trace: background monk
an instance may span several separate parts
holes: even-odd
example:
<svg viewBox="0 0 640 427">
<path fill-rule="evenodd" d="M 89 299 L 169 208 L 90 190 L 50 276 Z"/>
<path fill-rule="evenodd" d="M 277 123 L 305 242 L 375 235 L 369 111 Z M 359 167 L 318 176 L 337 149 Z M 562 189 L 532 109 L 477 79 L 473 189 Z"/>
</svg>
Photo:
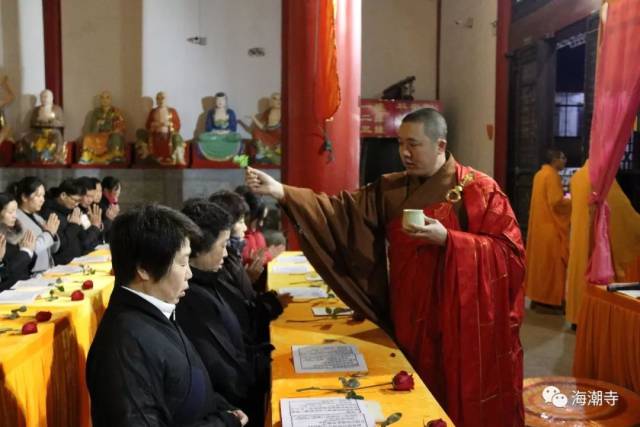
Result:
<svg viewBox="0 0 640 427">
<path fill-rule="evenodd" d="M 399 130 L 399 154 L 407 171 L 385 175 L 374 183 L 352 193 L 344 192 L 335 197 L 281 184 L 261 171 L 247 168 L 246 181 L 253 191 L 275 197 L 298 227 L 303 251 L 317 271 L 346 303 L 391 332 L 421 377 L 458 426 L 506 426 L 523 425 L 522 384 L 522 350 L 518 335 L 523 313 L 524 250 L 518 225 L 506 196 L 490 177 L 457 163 L 446 150 L 446 121 L 434 109 L 422 109 L 405 116 Z M 426 216 L 424 224 L 402 229 L 403 209 L 422 209 Z"/>
<path fill-rule="evenodd" d="M 570 247 L 567 276 L 566 321 L 577 325 L 582 297 L 587 284 L 586 273 L 592 245 L 592 216 L 588 201 L 591 190 L 587 161 L 573 176 L 571 180 L 572 205 L 571 220 Z M 611 251 L 614 267 L 616 281 L 637 281 L 638 277 L 627 274 L 636 266 L 638 256 L 640 256 L 640 215 L 635 210 L 617 182 L 614 181 L 607 197 L 607 202 L 610 208 L 609 225 Z"/>
<path fill-rule="evenodd" d="M 532 301 L 557 306 L 563 305 L 569 246 L 569 224 L 571 209 L 571 199 L 565 198 L 559 172 L 564 169 L 566 162 L 566 157 L 562 151 L 552 149 L 547 151 L 547 161 L 534 176 L 529 215 L 526 249 L 526 294 Z"/>
</svg>

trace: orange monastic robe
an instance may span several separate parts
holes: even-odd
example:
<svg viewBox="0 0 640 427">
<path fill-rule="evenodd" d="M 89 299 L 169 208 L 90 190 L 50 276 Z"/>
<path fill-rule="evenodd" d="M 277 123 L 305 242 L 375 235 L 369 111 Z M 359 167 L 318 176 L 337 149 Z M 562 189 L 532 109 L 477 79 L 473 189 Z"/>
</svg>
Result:
<svg viewBox="0 0 640 427">
<path fill-rule="evenodd" d="M 526 250 L 526 296 L 533 301 L 557 306 L 561 305 L 564 297 L 569 244 L 569 223 L 571 207 L 571 200 L 563 198 L 563 190 L 560 176 L 555 168 L 546 163 L 534 176 L 529 217 Z"/>
<path fill-rule="evenodd" d="M 571 180 L 572 205 L 570 247 L 567 278 L 568 284 L 566 311 L 566 321 L 577 325 L 582 297 L 585 288 L 588 284 L 585 276 L 591 249 L 592 221 L 588 200 L 591 189 L 587 163 L 574 174 Z M 635 210 L 617 182 L 614 181 L 607 197 L 607 202 L 610 208 L 610 219 L 609 226 L 612 257 L 617 281 L 624 281 L 639 280 L 633 276 L 627 277 L 628 272 L 633 272 L 635 263 L 640 255 L 640 215 Z"/>
<path fill-rule="evenodd" d="M 413 366 L 457 426 L 524 426 L 522 395 L 522 349 L 518 337 L 523 315 L 524 250 L 517 222 L 505 195 L 490 177 L 457 164 L 451 155 L 445 165 L 433 176 L 423 182 L 404 173 L 384 175 L 377 182 L 352 193 L 343 192 L 333 198 L 310 190 L 286 186 L 283 207 L 298 228 L 302 249 L 314 267 L 345 302 L 391 332 Z M 418 239 L 409 238 L 401 229 L 402 210 L 418 208 L 442 222 L 449 231 L 446 247 L 437 247 Z M 453 204 L 445 200 L 446 193 L 470 173 L 474 175 L 474 180 L 463 188 L 462 202 Z"/>
</svg>

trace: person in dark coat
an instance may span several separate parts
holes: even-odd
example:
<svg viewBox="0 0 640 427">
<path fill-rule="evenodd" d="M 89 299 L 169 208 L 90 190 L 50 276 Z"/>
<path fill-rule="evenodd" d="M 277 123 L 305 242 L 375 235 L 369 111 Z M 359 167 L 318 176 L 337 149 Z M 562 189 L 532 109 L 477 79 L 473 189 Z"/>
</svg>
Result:
<svg viewBox="0 0 640 427">
<path fill-rule="evenodd" d="M 244 426 L 248 421 L 247 416 L 214 390 L 207 370 L 200 356 L 175 320 L 175 305 L 188 288 L 188 279 L 192 276 L 189 264 L 190 240 L 199 238 L 199 228 L 183 214 L 163 206 L 149 205 L 119 215 L 113 223 L 110 244 L 115 283 L 114 290 L 89 352 L 87 362 L 87 382 L 92 404 L 92 420 L 94 427 L 111 426 Z"/>
<path fill-rule="evenodd" d="M 214 385 L 228 400 L 242 408 L 249 416 L 251 426 L 262 426 L 264 422 L 264 394 L 262 389 L 257 387 L 256 373 L 252 364 L 253 358 L 247 351 L 245 332 L 233 309 L 222 294 L 218 273 L 222 266 L 227 253 L 227 244 L 232 223 L 230 215 L 220 206 L 202 199 L 191 199 L 184 204 L 183 213 L 195 222 L 200 228 L 203 238 L 192 242 L 192 251 L 190 263 L 193 276 L 189 282 L 190 288 L 186 295 L 177 306 L 178 321 L 194 344 L 202 357 L 212 378 L 215 376 Z"/>
<path fill-rule="evenodd" d="M 260 292 L 255 291 L 248 273 L 243 263 L 242 253 L 246 242 L 244 238 L 246 229 L 245 217 L 249 212 L 249 207 L 242 196 L 234 192 L 226 191 L 220 191 L 210 195 L 209 200 L 223 207 L 232 217 L 233 224 L 227 248 L 228 255 L 220 272 L 220 281 L 228 288 L 231 297 L 238 300 L 237 306 L 239 311 L 248 313 L 247 328 L 253 331 L 251 339 L 254 343 L 269 342 L 269 323 L 276 318 L 283 312 L 283 308 L 292 300 L 288 294 L 280 295 L 274 291 Z M 245 318 L 241 312 L 238 317 Z"/>
<path fill-rule="evenodd" d="M 60 222 L 58 230 L 58 235 L 60 239 L 60 249 L 53 256 L 55 264 L 67 264 L 76 257 L 82 256 L 84 252 L 82 241 L 83 228 L 81 224 L 81 212 L 78 206 L 82 198 L 86 193 L 85 188 L 73 179 L 65 179 L 59 186 L 49 190 L 42 209 L 42 215 L 47 217 L 52 213 L 56 214 Z"/>
<path fill-rule="evenodd" d="M 118 178 L 111 176 L 107 176 L 102 179 L 101 185 L 102 191 L 102 196 L 98 203 L 102 211 L 103 235 L 105 242 L 108 242 L 110 229 L 113 221 L 120 211 L 119 200 L 121 189 L 121 184 Z"/>
<path fill-rule="evenodd" d="M 35 236 L 30 230 L 24 231 L 16 217 L 18 207 L 14 196 L 9 193 L 0 193 L 0 249 L 2 253 L 0 257 L 0 291 L 8 289 L 12 286 L 19 280 L 27 280 L 31 275 L 31 270 L 35 262 L 35 255 L 34 251 L 36 242 Z"/>
<path fill-rule="evenodd" d="M 104 228 L 102 220 L 102 211 L 99 205 L 94 203 L 97 198 L 96 194 L 98 190 L 96 179 L 89 177 L 79 177 L 76 181 L 85 188 L 85 195 L 82 197 L 78 206 L 82 212 L 81 223 L 84 231 L 81 234 L 81 242 L 84 254 L 88 253 L 94 250 L 97 245 L 102 243 L 104 238 L 103 232 Z"/>
</svg>

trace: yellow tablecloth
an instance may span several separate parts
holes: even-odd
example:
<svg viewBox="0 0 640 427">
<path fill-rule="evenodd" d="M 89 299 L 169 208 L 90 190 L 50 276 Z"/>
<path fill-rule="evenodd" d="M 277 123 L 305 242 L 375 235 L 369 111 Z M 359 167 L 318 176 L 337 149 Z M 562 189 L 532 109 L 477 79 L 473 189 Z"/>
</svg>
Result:
<svg viewBox="0 0 640 427">
<path fill-rule="evenodd" d="M 640 394 L 640 300 L 629 297 L 622 294 L 608 292 L 601 287 L 589 285 L 583 298 L 577 331 L 573 371 L 574 376 L 601 380 L 627 388 Z"/>
<path fill-rule="evenodd" d="M 33 313 L 39 310 L 50 310 L 54 315 L 50 322 L 39 324 L 39 333 L 25 336 L 0 334 L 0 377 L 3 397 L 0 403 L 0 426 L 6 418 L 17 420 L 9 426 L 32 426 L 37 427 L 52 426 L 69 427 L 90 425 L 90 403 L 85 378 L 86 357 L 92 340 L 113 288 L 113 276 L 108 275 L 112 265 L 107 262 L 88 266 L 96 271 L 90 274 L 81 273 L 63 276 L 74 281 L 62 283 L 65 292 L 56 291 L 57 300 L 49 301 L 40 298 L 28 306 L 28 312 L 19 319 L 0 322 L 0 327 L 4 327 L 3 322 L 20 325 L 33 318 Z M 81 301 L 71 301 L 70 296 L 73 291 L 81 288 L 83 282 L 90 278 L 94 284 L 94 289 L 83 291 L 85 298 Z M 0 305 L 0 313 L 7 314 L 18 305 Z M 96 251 L 90 255 L 106 255 L 108 251 Z M 54 329 L 49 323 L 56 324 Z"/>
<path fill-rule="evenodd" d="M 311 307 L 315 305 L 328 306 L 344 306 L 338 299 L 323 299 L 305 302 L 294 300 L 277 320 L 271 323 L 271 340 L 276 349 L 272 355 L 272 384 L 270 414 L 267 418 L 267 425 L 281 425 L 280 410 L 280 398 L 291 398 L 345 396 L 334 392 L 320 391 L 295 392 L 297 389 L 314 386 L 328 388 L 341 388 L 338 376 L 345 376 L 345 373 L 309 374 L 296 374 L 292 363 L 291 345 L 342 343 L 356 345 L 364 356 L 368 369 L 368 374 L 359 379 L 361 386 L 388 383 L 397 372 L 405 370 L 413 374 L 413 369 L 402 353 L 385 333 L 370 321 L 354 322 L 349 317 L 329 318 L 320 320 L 312 314 Z M 448 426 L 454 425 L 418 376 L 414 373 L 415 389 L 408 392 L 393 391 L 390 385 L 357 391 L 366 399 L 379 402 L 385 417 L 395 412 L 402 412 L 402 419 L 393 426 L 421 426 L 430 420 L 441 418 L 446 421 Z M 289 286 L 305 286 L 305 284 L 292 285 L 292 283 L 304 281 L 305 275 L 292 275 L 274 274 L 271 269 L 280 261 L 276 259 L 269 264 L 268 285 L 269 289 L 277 289 Z M 301 253 L 287 252 L 284 255 L 296 255 Z"/>
</svg>

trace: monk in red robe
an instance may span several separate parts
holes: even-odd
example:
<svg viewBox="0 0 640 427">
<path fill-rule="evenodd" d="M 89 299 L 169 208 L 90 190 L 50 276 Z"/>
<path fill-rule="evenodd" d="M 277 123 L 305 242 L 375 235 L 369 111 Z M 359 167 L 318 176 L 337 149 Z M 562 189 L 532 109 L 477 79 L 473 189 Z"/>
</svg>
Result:
<svg viewBox="0 0 640 427">
<path fill-rule="evenodd" d="M 246 183 L 255 192 L 274 196 L 298 228 L 302 248 L 309 261 L 343 301 L 391 333 L 416 370 L 457 426 L 524 426 L 522 395 L 523 355 L 518 333 L 523 316 L 524 249 L 519 228 L 507 197 L 489 176 L 459 164 L 446 150 L 446 121 L 434 109 L 422 109 L 405 116 L 399 130 L 399 152 L 406 171 L 384 175 L 376 182 L 352 193 L 344 192 L 335 197 L 281 184 L 263 172 L 247 168 Z M 403 209 L 422 209 L 425 215 L 424 225 L 402 225 Z"/>
</svg>

